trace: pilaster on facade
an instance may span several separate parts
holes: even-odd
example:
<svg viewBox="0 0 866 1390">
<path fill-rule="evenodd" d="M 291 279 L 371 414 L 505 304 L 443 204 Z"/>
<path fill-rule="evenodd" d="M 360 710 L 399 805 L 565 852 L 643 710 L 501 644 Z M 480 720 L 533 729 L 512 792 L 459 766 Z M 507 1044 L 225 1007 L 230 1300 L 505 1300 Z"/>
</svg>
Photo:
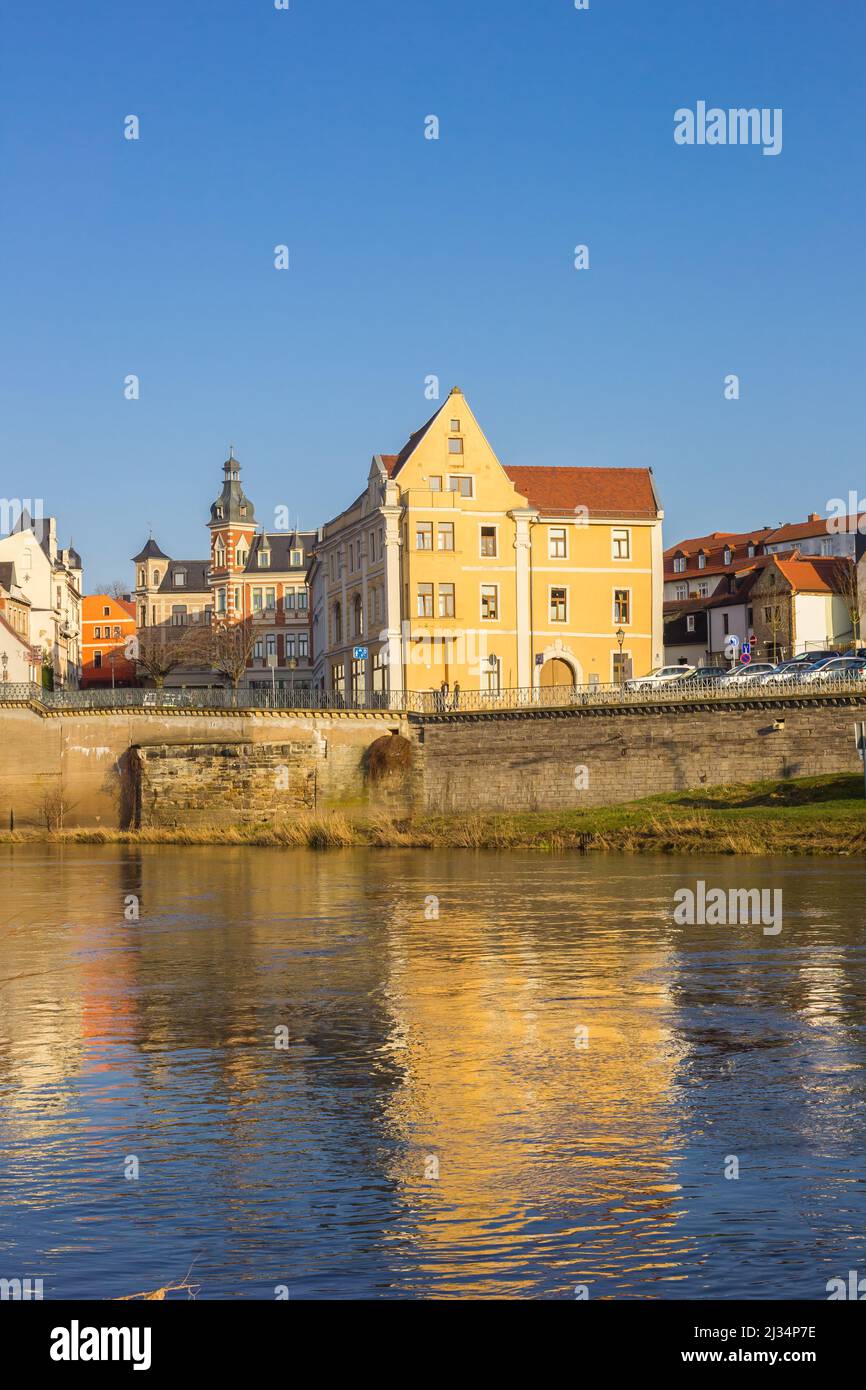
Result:
<svg viewBox="0 0 866 1390">
<path fill-rule="evenodd" d="M 515 522 L 514 548 L 515 552 L 516 617 L 517 683 L 520 688 L 527 688 L 531 685 L 533 668 L 531 606 L 531 527 L 538 519 L 538 511 L 533 509 L 522 508 L 511 510 L 508 514 Z"/>
<path fill-rule="evenodd" d="M 404 662 L 402 620 L 402 585 L 401 580 L 402 522 L 403 508 L 395 501 L 390 499 L 381 509 L 385 524 L 386 611 L 389 688 L 392 693 L 402 692 L 404 688 Z M 389 485 L 389 493 L 393 485 Z"/>
</svg>

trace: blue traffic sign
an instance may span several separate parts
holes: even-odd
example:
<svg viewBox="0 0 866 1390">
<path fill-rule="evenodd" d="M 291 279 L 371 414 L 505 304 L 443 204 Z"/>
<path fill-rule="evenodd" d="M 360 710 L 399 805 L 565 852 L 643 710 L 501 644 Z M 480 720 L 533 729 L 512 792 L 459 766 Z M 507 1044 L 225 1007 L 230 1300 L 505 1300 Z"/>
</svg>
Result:
<svg viewBox="0 0 866 1390">
<path fill-rule="evenodd" d="M 353 660 L 366 660 L 368 657 L 368 648 L 364 646 L 358 646 L 353 648 Z"/>
</svg>

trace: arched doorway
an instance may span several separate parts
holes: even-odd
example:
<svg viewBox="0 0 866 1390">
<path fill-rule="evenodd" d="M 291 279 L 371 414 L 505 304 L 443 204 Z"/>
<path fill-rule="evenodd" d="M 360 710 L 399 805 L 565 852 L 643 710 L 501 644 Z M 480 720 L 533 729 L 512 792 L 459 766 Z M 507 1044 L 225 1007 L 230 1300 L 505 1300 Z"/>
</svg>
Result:
<svg viewBox="0 0 866 1390">
<path fill-rule="evenodd" d="M 540 686 L 544 689 L 555 687 L 572 687 L 576 684 L 574 672 L 568 662 L 557 656 L 548 660 L 542 665 L 540 673 Z"/>
</svg>

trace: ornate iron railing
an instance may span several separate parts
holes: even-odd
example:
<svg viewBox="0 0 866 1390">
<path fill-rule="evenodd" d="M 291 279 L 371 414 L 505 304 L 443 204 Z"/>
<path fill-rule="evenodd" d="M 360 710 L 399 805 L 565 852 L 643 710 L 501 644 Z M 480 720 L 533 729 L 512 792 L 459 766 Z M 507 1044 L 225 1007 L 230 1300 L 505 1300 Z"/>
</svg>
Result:
<svg viewBox="0 0 866 1390">
<path fill-rule="evenodd" d="M 362 692 L 353 696 L 307 689 L 274 689 L 266 685 L 237 689 L 134 689 L 46 690 L 37 685 L 0 682 L 0 705 L 38 705 L 47 711 L 78 710 L 202 711 L 261 710 L 388 712 L 440 716 L 487 712 L 602 707 L 648 707 L 705 704 L 724 706 L 758 700 L 774 703 L 781 698 L 807 698 L 827 696 L 866 697 L 866 678 L 860 675 L 842 674 L 815 681 L 802 676 L 765 681 L 760 679 L 676 680 L 661 684 L 644 685 L 638 680 L 619 685 L 601 684 L 539 688 L 515 688 L 496 691 L 460 690 L 458 694 L 435 691 L 405 692 Z"/>
</svg>

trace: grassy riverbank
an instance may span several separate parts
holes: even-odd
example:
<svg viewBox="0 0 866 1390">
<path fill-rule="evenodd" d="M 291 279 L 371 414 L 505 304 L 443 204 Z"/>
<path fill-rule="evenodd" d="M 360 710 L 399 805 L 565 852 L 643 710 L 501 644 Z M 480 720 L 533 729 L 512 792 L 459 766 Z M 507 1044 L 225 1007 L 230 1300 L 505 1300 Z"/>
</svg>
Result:
<svg viewBox="0 0 866 1390">
<path fill-rule="evenodd" d="M 832 776 L 731 787 L 720 787 L 656 796 L 624 805 L 573 811 L 429 818 L 406 822 L 383 818 L 353 819 L 339 812 L 301 815 L 290 823 L 132 831 L 125 832 L 98 828 L 60 831 L 30 830 L 0 833 L 0 843 L 16 843 L 242 845 L 325 849 L 350 847 L 401 848 L 532 849 L 551 852 L 590 851 L 745 854 L 866 855 L 866 801 L 861 777 Z"/>
</svg>

